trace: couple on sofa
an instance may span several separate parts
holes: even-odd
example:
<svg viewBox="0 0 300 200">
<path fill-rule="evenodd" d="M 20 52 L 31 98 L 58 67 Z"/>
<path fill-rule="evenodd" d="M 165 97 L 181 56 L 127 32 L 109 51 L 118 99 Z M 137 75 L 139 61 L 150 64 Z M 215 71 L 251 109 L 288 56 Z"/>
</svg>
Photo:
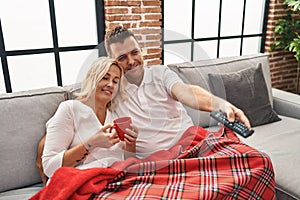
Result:
<svg viewBox="0 0 300 200">
<path fill-rule="evenodd" d="M 90 151 L 101 148 L 107 150 L 103 155 L 115 155 L 113 156 L 107 156 L 112 160 L 106 160 L 105 156 L 101 158 L 105 164 L 102 166 L 108 166 L 115 161 L 124 159 L 123 151 L 131 156 L 136 152 L 136 157 L 142 159 L 160 150 L 165 150 L 169 149 L 179 142 L 187 129 L 193 126 L 192 120 L 187 114 L 182 104 L 189 106 L 195 109 L 203 110 L 209 112 L 221 108 L 227 115 L 230 121 L 238 119 L 251 128 L 250 122 L 241 110 L 230 103 L 213 95 L 200 87 L 183 83 L 176 74 L 164 66 L 153 66 L 147 69 L 143 65 L 143 57 L 137 40 L 132 32 L 121 26 L 117 26 L 113 30 L 108 32 L 105 39 L 105 46 L 109 57 L 113 58 L 116 62 L 107 58 L 100 58 L 110 63 L 106 69 L 102 71 L 101 79 L 94 83 L 97 89 L 94 94 L 95 102 L 91 102 L 87 101 L 86 105 L 90 104 L 89 108 L 94 108 L 88 116 L 94 117 L 92 121 L 88 118 L 82 117 L 91 128 L 89 134 L 97 132 L 89 137 L 85 136 L 67 136 L 69 143 L 65 142 L 64 147 L 66 151 L 55 152 L 60 155 L 51 161 L 51 156 L 47 157 L 45 153 L 51 152 L 47 147 L 56 140 L 63 140 L 47 133 L 44 153 L 43 158 L 43 164 L 48 163 L 48 169 L 52 168 L 51 175 L 58 167 L 65 166 L 77 166 L 84 163 L 89 159 Z M 112 120 L 124 116 L 131 116 L 133 120 L 132 130 L 127 129 L 124 146 L 120 147 L 120 140 L 114 130 L 111 134 L 107 134 L 105 130 L 112 125 L 103 125 Z M 53 118 L 47 122 L 47 132 L 53 128 L 50 125 Z M 39 146 L 39 152 L 38 159 L 43 149 L 43 145 L 44 139 Z M 78 96 L 83 95 L 85 86 L 83 81 L 82 89 Z M 125 79 L 119 84 L 124 69 Z M 71 141 L 75 143 L 67 150 Z M 119 100 L 118 105 L 114 107 L 117 99 Z M 39 168 L 42 175 L 43 169 Z M 96 98 L 99 91 L 99 99 Z M 122 99 L 123 94 L 127 97 Z M 88 106 L 85 111 L 88 113 Z M 73 108 L 76 106 L 73 102 Z M 123 93 L 123 89 L 127 91 Z"/>
</svg>

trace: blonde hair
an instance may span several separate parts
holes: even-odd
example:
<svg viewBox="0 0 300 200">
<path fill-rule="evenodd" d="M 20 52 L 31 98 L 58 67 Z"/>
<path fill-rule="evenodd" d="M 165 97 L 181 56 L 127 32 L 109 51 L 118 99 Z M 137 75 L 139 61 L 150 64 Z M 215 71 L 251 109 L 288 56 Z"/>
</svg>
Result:
<svg viewBox="0 0 300 200">
<path fill-rule="evenodd" d="M 87 73 L 85 78 L 82 83 L 80 92 L 76 93 L 77 99 L 76 97 L 77 100 L 86 101 L 91 100 L 94 95 L 98 84 L 107 73 L 112 65 L 116 65 L 120 70 L 121 74 L 121 77 L 124 73 L 123 70 L 114 59 L 107 57 L 99 57 L 92 63 L 90 68 Z M 118 103 L 118 100 L 121 96 L 121 99 L 126 96 L 124 87 L 125 87 L 122 83 L 124 82 L 120 80 L 117 94 L 107 106 L 108 109 L 111 110 L 115 109 Z"/>
</svg>

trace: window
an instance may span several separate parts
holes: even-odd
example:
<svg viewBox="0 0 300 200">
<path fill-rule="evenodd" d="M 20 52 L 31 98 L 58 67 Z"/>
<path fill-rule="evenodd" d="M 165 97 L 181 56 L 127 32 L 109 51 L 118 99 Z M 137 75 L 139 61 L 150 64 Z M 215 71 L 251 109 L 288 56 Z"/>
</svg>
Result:
<svg viewBox="0 0 300 200">
<path fill-rule="evenodd" d="M 98 44 L 104 40 L 105 27 L 104 16 L 104 0 L 87 0 L 83 1 L 77 0 L 0 0 L 0 52 L 1 58 L 0 93 L 21 91 L 45 87 L 57 86 L 62 86 L 76 83 L 81 81 L 83 77 L 80 73 L 85 74 L 86 68 L 99 54 L 105 54 L 102 48 Z"/>
<path fill-rule="evenodd" d="M 269 0 L 212 0 L 208 1 L 204 0 L 165 0 L 162 5 L 163 9 L 163 64 L 188 61 L 209 59 L 214 58 L 252 54 L 263 52 L 266 32 L 266 18 L 268 11 Z"/>
</svg>

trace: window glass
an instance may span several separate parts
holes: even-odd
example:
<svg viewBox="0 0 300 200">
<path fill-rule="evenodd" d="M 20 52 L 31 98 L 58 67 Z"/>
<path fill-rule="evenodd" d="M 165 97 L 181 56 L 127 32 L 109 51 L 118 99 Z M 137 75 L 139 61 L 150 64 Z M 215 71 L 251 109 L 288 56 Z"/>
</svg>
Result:
<svg viewBox="0 0 300 200">
<path fill-rule="evenodd" d="M 191 43 L 180 43 L 176 44 L 170 44 L 164 45 L 164 63 L 165 65 L 173 63 L 179 63 L 189 61 L 191 60 Z"/>
<path fill-rule="evenodd" d="M 28 0 L 24 1 L 20 0 L 0 0 L 0 15 L 5 43 L 6 50 L 19 50 L 26 49 L 45 48 L 49 48 L 53 47 L 50 18 L 49 15 L 49 9 L 48 0 Z"/>
<path fill-rule="evenodd" d="M 2 63 L 0 61 L 0 95 L 2 93 L 6 93 L 6 91 L 4 79 L 2 67 Z"/>
<path fill-rule="evenodd" d="M 194 60 L 203 60 L 215 58 L 217 57 L 217 41 L 215 40 L 211 40 L 213 41 L 209 41 L 195 42 L 194 45 Z"/>
<path fill-rule="evenodd" d="M 195 2 L 195 22 L 194 29 L 195 33 L 194 34 L 195 38 L 218 37 L 219 11 L 220 1 L 218 0 L 208 0 L 210 1 L 204 0 L 198 0 L 196 1 Z"/>
<path fill-rule="evenodd" d="M 258 34 L 262 33 L 263 19 L 264 10 L 264 6 L 265 2 L 262 0 L 251 0 L 246 2 L 245 21 L 244 34 Z"/>
<path fill-rule="evenodd" d="M 194 16 L 190 12 L 193 12 L 192 2 L 190 1 L 171 0 L 167 0 L 162 2 L 164 3 L 164 22 L 165 30 L 164 41 L 167 41 L 168 52 L 165 52 L 164 59 L 164 63 L 171 63 L 173 58 L 174 59 L 182 61 L 184 59 L 178 59 L 182 54 L 185 59 L 189 57 L 194 60 L 201 60 L 211 58 L 233 56 L 239 56 L 242 48 L 242 54 L 252 54 L 260 52 L 261 36 L 257 37 L 244 37 L 241 48 L 241 38 L 245 35 L 250 36 L 253 34 L 262 34 L 264 8 L 266 1 L 262 0 L 240 1 L 242 0 L 222 0 L 224 1 L 212 0 L 208 1 L 202 0 L 194 0 L 195 10 Z M 212 40 L 198 41 L 194 41 L 193 56 L 189 53 L 177 53 L 177 48 L 182 48 L 189 52 L 193 50 L 192 49 L 181 47 L 179 43 L 173 44 L 169 44 L 173 41 L 180 39 L 194 40 L 212 38 Z M 190 28 L 190 23 L 194 28 L 194 38 L 189 34 Z M 245 4 L 244 32 L 242 33 L 244 2 Z M 217 39 L 221 39 L 223 37 L 229 37 L 220 41 L 220 45 L 218 45 Z M 220 7 L 221 5 L 221 20 L 219 23 L 219 13 Z M 218 38 L 218 32 L 220 32 L 220 38 Z M 194 24 L 192 24 L 193 16 L 194 18 Z M 169 52 L 175 52 L 178 54 L 172 53 Z M 220 24 L 220 30 L 218 30 Z M 182 41 L 186 43 L 188 41 Z"/>
<path fill-rule="evenodd" d="M 238 56 L 240 55 L 240 46 L 241 40 L 239 39 L 225 39 L 220 41 L 220 49 L 219 56 L 221 57 Z"/>
<path fill-rule="evenodd" d="M 82 1 L 78 0 L 57 0 L 54 2 L 55 4 L 56 20 L 57 24 L 58 40 L 60 47 L 67 46 L 72 46 L 89 45 L 89 44 L 93 45 L 97 44 L 97 29 L 96 25 L 95 4 L 95 0 L 86 0 Z"/>
<path fill-rule="evenodd" d="M 53 86 L 57 86 L 57 82 L 55 66 L 54 55 L 53 53 L 49 54 L 43 54 L 29 55 L 19 56 L 7 57 L 11 81 L 11 85 L 13 92 L 41 88 Z"/>
<path fill-rule="evenodd" d="M 245 1 L 237 0 L 223 0 L 222 6 L 222 10 L 221 29 L 221 36 L 228 36 L 241 35 L 242 28 L 243 10 L 243 2 Z"/>
<path fill-rule="evenodd" d="M 60 53 L 61 67 L 62 75 L 62 79 L 63 85 L 69 85 L 82 82 L 83 78 L 84 79 L 87 72 L 90 67 L 91 63 L 98 57 L 98 50 L 87 50 L 83 51 L 65 52 Z"/>
<path fill-rule="evenodd" d="M 192 9 L 192 0 L 165 0 L 164 3 L 164 29 L 166 30 L 164 33 L 164 39 L 165 41 L 172 40 L 184 39 L 191 38 L 191 31 Z"/>
<path fill-rule="evenodd" d="M 253 37 L 249 38 L 244 38 L 243 43 L 243 55 L 255 54 L 259 52 L 260 52 L 261 37 Z"/>
</svg>

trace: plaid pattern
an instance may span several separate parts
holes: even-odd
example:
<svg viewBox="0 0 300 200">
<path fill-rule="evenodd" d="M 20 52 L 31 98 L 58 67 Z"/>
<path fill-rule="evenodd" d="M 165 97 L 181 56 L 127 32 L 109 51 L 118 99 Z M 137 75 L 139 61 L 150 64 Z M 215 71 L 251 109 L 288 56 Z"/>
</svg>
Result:
<svg viewBox="0 0 300 200">
<path fill-rule="evenodd" d="M 131 162 L 127 160 L 127 165 L 121 167 L 119 162 L 113 168 L 119 168 L 123 171 L 100 192 L 91 196 L 91 199 L 193 199 L 237 199 L 241 200 L 258 199 L 262 199 L 271 200 L 276 199 L 275 192 L 275 186 L 273 166 L 268 155 L 244 144 L 239 140 L 233 132 L 227 129 L 212 133 L 200 127 L 192 127 L 186 131 L 184 136 L 180 142 L 168 151 L 160 151 L 143 160 L 132 159 Z"/>
</svg>

